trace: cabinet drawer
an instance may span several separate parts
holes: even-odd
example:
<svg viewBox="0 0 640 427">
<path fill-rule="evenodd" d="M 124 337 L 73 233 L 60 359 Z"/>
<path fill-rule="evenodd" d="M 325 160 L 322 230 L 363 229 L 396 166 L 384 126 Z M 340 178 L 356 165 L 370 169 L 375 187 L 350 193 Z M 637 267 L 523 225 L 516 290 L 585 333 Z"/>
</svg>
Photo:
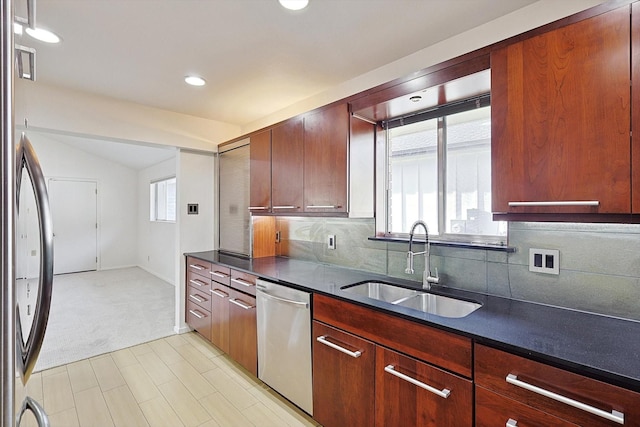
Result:
<svg viewBox="0 0 640 427">
<path fill-rule="evenodd" d="M 319 322 L 313 321 L 313 412 L 314 418 L 325 427 L 336 427 L 360 425 L 365 426 L 374 426 L 375 378 L 374 374 L 375 364 L 375 344 L 371 342 L 331 327 Z"/>
<path fill-rule="evenodd" d="M 231 273 L 230 285 L 231 287 L 240 291 L 246 293 L 256 296 L 256 283 L 257 277 L 250 274 L 234 270 L 231 270 L 230 275 Z"/>
<path fill-rule="evenodd" d="M 193 272 L 190 269 L 187 273 L 187 285 L 200 290 L 201 292 L 208 293 L 210 289 L 211 283 L 210 279 L 208 277 L 202 276 Z M 208 274 L 209 269 L 206 273 Z"/>
<path fill-rule="evenodd" d="M 229 355 L 238 363 L 254 375 L 257 376 L 257 321 L 256 298 L 246 294 L 241 293 L 233 289 L 229 289 Z"/>
<path fill-rule="evenodd" d="M 230 279 L 231 275 L 230 272 L 230 268 L 226 267 L 216 264 L 212 264 L 209 272 L 211 280 L 213 280 L 219 283 L 226 285 L 230 285 Z"/>
<path fill-rule="evenodd" d="M 640 393 L 638 393 L 505 352 L 481 345 L 475 345 L 475 376 L 476 384 L 518 401 L 525 402 L 530 406 L 580 425 L 599 426 L 608 426 L 621 425 L 610 418 L 624 418 L 624 425 L 640 425 Z"/>
<path fill-rule="evenodd" d="M 418 427 L 463 426 L 471 426 L 473 410 L 473 386 L 471 381 L 457 376 L 391 350 L 378 346 L 376 350 L 376 426 L 414 426 Z"/>
<path fill-rule="evenodd" d="M 545 426 L 567 427 L 578 426 L 524 404 L 492 392 L 477 386 L 475 395 L 476 399 L 476 427 L 484 427 L 507 426 L 522 427 Z"/>
<path fill-rule="evenodd" d="M 193 273 L 205 277 L 209 278 L 209 272 L 211 268 L 211 263 L 192 257 L 187 257 L 187 272 Z"/>
<path fill-rule="evenodd" d="M 211 310 L 211 298 L 209 290 L 204 291 L 196 288 L 192 286 L 187 286 L 187 300 L 197 305 L 210 312 Z"/>
<path fill-rule="evenodd" d="M 470 379 L 472 363 L 471 354 L 472 345 L 470 339 L 454 334 L 354 304 L 321 295 L 314 295 L 314 319 L 333 325 L 338 328 L 402 352 L 409 355 L 455 372 Z"/>
<path fill-rule="evenodd" d="M 211 319 L 210 312 L 191 301 L 187 301 L 186 320 L 189 325 L 209 341 L 211 338 Z"/>
</svg>

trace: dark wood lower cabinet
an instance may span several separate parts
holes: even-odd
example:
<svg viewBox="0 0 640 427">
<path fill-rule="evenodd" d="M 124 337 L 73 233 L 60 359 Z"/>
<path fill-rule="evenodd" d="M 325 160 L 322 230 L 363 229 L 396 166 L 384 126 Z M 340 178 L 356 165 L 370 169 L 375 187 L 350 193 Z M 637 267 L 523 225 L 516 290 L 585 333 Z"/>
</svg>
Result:
<svg viewBox="0 0 640 427">
<path fill-rule="evenodd" d="M 313 394 L 314 418 L 325 427 L 362 426 L 374 426 L 375 378 L 374 372 L 375 366 L 375 344 L 356 336 L 318 322 L 313 321 Z"/>
<path fill-rule="evenodd" d="M 257 324 L 256 301 L 255 297 L 239 292 L 233 289 L 229 289 L 229 356 L 254 375 L 257 376 Z"/>
<path fill-rule="evenodd" d="M 210 291 L 211 295 L 211 342 L 218 348 L 226 353 L 229 353 L 229 292 L 230 288 L 214 281 L 213 280 Z"/>
<path fill-rule="evenodd" d="M 473 403 L 473 386 L 471 381 L 439 369 L 420 361 L 382 347 L 377 347 L 376 360 L 376 427 L 398 426 L 407 427 L 452 427 L 472 425 Z"/>
<path fill-rule="evenodd" d="M 211 313 L 195 303 L 187 300 L 186 309 L 186 319 L 188 324 L 201 335 L 209 341 L 211 337 Z"/>
</svg>

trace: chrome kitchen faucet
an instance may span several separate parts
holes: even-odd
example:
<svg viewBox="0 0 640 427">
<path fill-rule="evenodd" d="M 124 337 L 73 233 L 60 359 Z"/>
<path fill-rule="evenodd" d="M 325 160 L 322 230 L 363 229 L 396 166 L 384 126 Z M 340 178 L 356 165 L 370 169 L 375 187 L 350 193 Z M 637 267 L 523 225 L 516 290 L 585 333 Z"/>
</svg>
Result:
<svg viewBox="0 0 640 427">
<path fill-rule="evenodd" d="M 429 290 L 432 284 L 439 284 L 439 279 L 437 269 L 435 277 L 431 276 L 430 267 L 430 246 L 428 229 L 426 224 L 423 220 L 419 220 L 414 222 L 411 228 L 410 232 L 409 249 L 407 255 L 407 268 L 405 269 L 405 273 L 410 274 L 414 274 L 413 263 L 413 256 L 424 254 L 425 258 L 425 268 L 423 274 L 423 289 Z M 422 225 L 425 230 L 425 238 L 426 236 L 425 249 L 423 252 L 413 252 L 412 247 L 415 229 L 418 225 Z"/>
</svg>

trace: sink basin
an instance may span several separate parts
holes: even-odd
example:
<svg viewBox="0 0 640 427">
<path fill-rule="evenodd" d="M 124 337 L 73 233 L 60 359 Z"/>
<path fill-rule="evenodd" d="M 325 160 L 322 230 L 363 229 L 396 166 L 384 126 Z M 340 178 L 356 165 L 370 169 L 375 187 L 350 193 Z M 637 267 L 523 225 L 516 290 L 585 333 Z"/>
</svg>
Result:
<svg viewBox="0 0 640 427">
<path fill-rule="evenodd" d="M 426 293 L 422 293 L 401 301 L 397 305 L 422 311 L 427 313 L 444 317 L 455 318 L 465 317 L 481 307 L 481 304 L 434 294 Z"/>
<path fill-rule="evenodd" d="M 358 295 L 395 304 L 409 298 L 419 295 L 421 292 L 418 290 L 406 288 L 400 286 L 379 282 L 365 282 L 359 284 L 346 286 L 341 288 L 344 291 Z"/>
</svg>

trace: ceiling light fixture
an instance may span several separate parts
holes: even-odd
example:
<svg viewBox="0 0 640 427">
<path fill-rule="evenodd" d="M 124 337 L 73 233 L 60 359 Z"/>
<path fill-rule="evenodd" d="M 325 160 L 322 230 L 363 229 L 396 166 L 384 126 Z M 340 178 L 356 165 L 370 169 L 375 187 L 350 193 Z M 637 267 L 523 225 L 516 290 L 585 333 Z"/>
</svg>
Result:
<svg viewBox="0 0 640 427">
<path fill-rule="evenodd" d="M 291 10 L 299 10 L 303 9 L 308 5 L 309 1 L 310 0 L 279 0 L 279 3 L 285 8 Z"/>
<path fill-rule="evenodd" d="M 197 76 L 189 75 L 191 76 L 186 76 L 184 80 L 188 84 L 194 86 L 203 86 L 207 83 L 206 82 L 203 78 Z"/>
<path fill-rule="evenodd" d="M 61 40 L 59 36 L 52 32 L 48 30 L 41 28 L 37 28 L 33 29 L 28 27 L 24 30 L 28 35 L 35 39 L 43 42 L 52 44 L 59 43 Z"/>
<path fill-rule="evenodd" d="M 421 96 L 417 95 L 418 96 L 413 96 L 409 98 L 410 101 L 415 102 L 419 102 L 422 98 Z"/>
</svg>

